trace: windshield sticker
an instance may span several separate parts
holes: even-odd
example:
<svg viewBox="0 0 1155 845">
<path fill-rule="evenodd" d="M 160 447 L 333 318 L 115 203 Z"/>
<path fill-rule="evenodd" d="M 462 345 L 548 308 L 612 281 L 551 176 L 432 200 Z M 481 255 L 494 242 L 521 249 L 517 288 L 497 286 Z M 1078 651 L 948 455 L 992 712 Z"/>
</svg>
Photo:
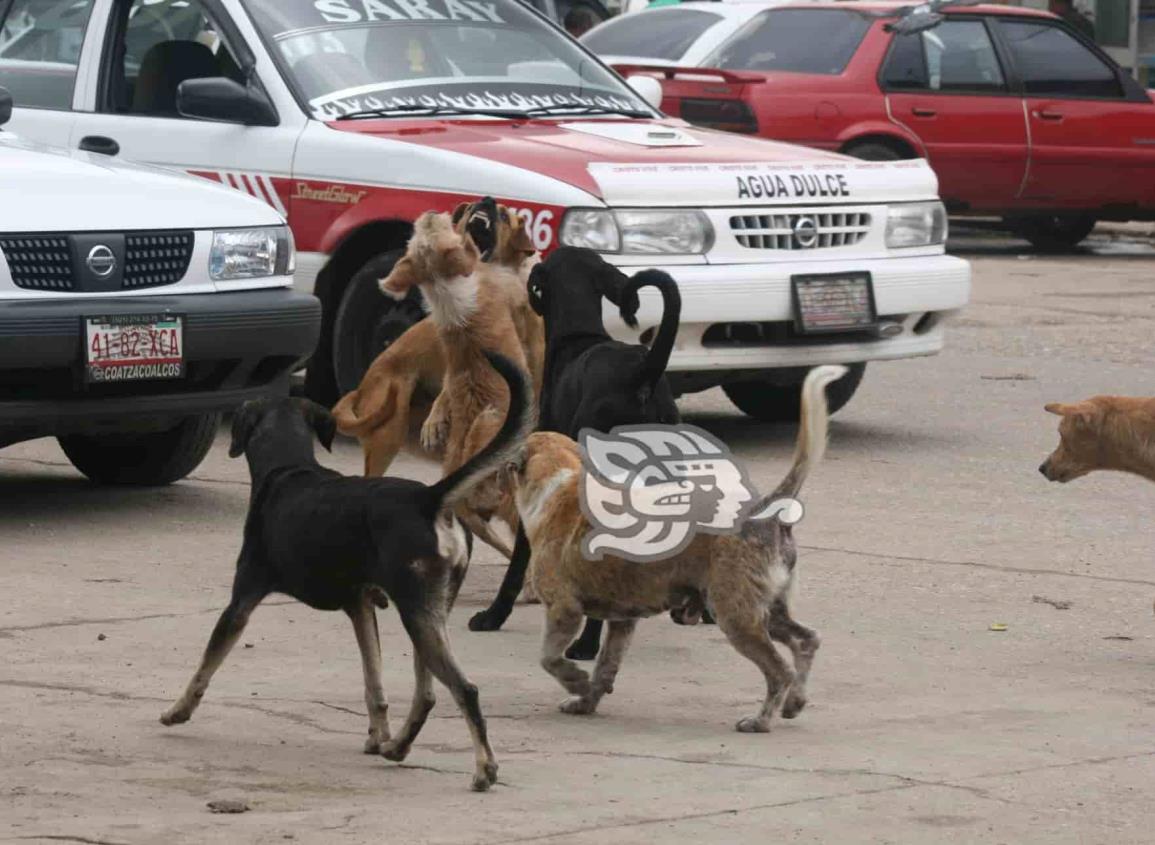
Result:
<svg viewBox="0 0 1155 845">
<path fill-rule="evenodd" d="M 441 86 L 421 86 L 429 89 L 427 93 L 384 94 L 374 93 L 351 95 L 350 90 L 335 93 L 312 101 L 310 105 L 316 118 L 320 120 L 333 120 L 345 115 L 357 113 L 394 110 L 398 112 L 443 109 L 450 111 L 509 111 L 524 112 L 539 109 L 589 108 L 622 111 L 632 111 L 638 109 L 638 104 L 626 98 L 604 93 L 594 94 L 571 91 L 558 92 L 556 86 L 518 86 L 496 84 L 458 94 L 447 93 Z M 533 93 L 533 87 L 545 89 L 540 93 Z"/>
<path fill-rule="evenodd" d="M 497 3 L 480 0 L 387 0 L 314 0 L 313 6 L 323 22 L 333 24 L 356 24 L 368 22 L 407 21 L 467 21 L 504 24 L 505 20 L 497 12 Z"/>
<path fill-rule="evenodd" d="M 765 175 L 737 176 L 737 195 L 739 199 L 756 198 L 754 199 L 783 197 L 788 198 L 828 198 L 847 197 L 851 195 L 845 174 L 798 174 L 780 175 Z"/>
</svg>

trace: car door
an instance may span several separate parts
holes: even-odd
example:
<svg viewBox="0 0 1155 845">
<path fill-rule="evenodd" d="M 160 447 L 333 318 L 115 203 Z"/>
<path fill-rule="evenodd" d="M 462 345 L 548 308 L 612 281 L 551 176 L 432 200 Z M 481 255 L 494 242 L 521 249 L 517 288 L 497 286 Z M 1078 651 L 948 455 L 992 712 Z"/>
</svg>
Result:
<svg viewBox="0 0 1155 845">
<path fill-rule="evenodd" d="M 8 3 L 0 2 L 0 86 L 6 87 L 13 96 L 15 108 L 9 129 L 29 139 L 62 146 L 68 145 L 75 116 L 73 108 L 84 85 L 82 50 L 86 31 L 94 11 L 95 0 L 12 0 Z"/>
<path fill-rule="evenodd" d="M 294 148 L 306 121 L 269 58 L 245 39 L 257 40 L 247 21 L 228 18 L 224 4 L 212 0 L 107 0 L 99 40 L 104 47 L 99 66 L 99 84 L 91 85 L 85 109 L 77 113 L 71 143 L 108 143 L 126 158 L 167 166 L 214 179 L 262 199 L 285 214 Z M 177 110 L 177 89 L 184 80 L 223 77 L 266 93 L 276 112 L 276 126 L 251 126 L 236 122 L 182 117 Z M 252 66 L 251 79 L 242 67 Z"/>
<path fill-rule="evenodd" d="M 940 195 L 953 206 L 975 209 L 1003 208 L 1017 196 L 1027 172 L 1028 138 L 1021 97 L 1009 83 L 986 22 L 980 18 L 951 18 L 928 31 L 895 35 L 880 75 L 890 117 L 921 139 L 931 165 L 940 180 Z"/>
<path fill-rule="evenodd" d="M 1055 20 L 1000 18 L 999 19 L 998 27 L 1023 86 L 1031 136 L 1031 160 L 1023 200 L 1037 206 L 1091 209 L 1106 206 L 1135 204 L 1155 206 L 1155 107 L 1147 93 L 1089 43 Z"/>
</svg>

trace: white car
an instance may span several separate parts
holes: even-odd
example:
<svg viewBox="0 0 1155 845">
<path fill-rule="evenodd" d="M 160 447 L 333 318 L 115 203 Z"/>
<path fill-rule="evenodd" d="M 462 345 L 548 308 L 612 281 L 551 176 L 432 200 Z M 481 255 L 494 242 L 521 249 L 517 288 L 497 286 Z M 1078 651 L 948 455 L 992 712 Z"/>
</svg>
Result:
<svg viewBox="0 0 1155 845">
<path fill-rule="evenodd" d="M 353 387 L 382 347 L 424 314 L 417 297 L 398 304 L 380 295 L 377 284 L 399 256 L 420 213 L 489 195 L 518 210 L 542 252 L 563 244 L 592 248 L 623 268 L 658 266 L 678 280 L 683 298 L 682 323 L 670 368 L 673 389 L 686 392 L 722 385 L 740 409 L 766 420 L 795 415 L 804 369 L 827 361 L 850 364 L 855 372 L 830 390 L 834 407 L 850 399 L 867 361 L 935 354 L 944 344 L 943 318 L 968 302 L 970 274 L 967 262 L 944 254 L 945 223 L 934 174 L 923 162 L 863 162 L 824 152 L 690 126 L 658 113 L 659 80 L 641 75 L 627 84 L 533 9 L 514 0 L 11 0 L 0 24 L 0 79 L 17 97 L 13 126 L 29 137 L 179 168 L 262 198 L 286 214 L 300 252 L 297 286 L 317 293 L 325 310 L 321 339 L 306 376 L 310 395 L 325 400 Z M 637 339 L 660 320 L 659 299 L 644 298 L 639 333 L 630 330 L 607 308 L 607 327 L 621 339 Z"/>
<path fill-rule="evenodd" d="M 315 297 L 292 290 L 293 241 L 281 217 L 266 204 L 196 179 L 114 161 L 103 155 L 46 148 L 0 130 L 0 446 L 44 436 L 56 436 L 74 465 L 93 480 L 109 483 L 162 484 L 184 477 L 198 465 L 212 444 L 221 412 L 252 398 L 287 389 L 289 372 L 312 352 L 320 330 L 320 306 Z M 12 102 L 7 91 L 0 87 L 0 125 L 8 121 Z"/>
<path fill-rule="evenodd" d="M 766 9 L 784 5 L 792 0 L 745 0 L 741 2 L 717 2 L 713 0 L 693 0 L 675 5 L 633 10 L 598 25 L 580 38 L 581 43 L 608 65 L 642 65 L 680 67 L 696 67 L 717 47 L 758 14 Z"/>
</svg>

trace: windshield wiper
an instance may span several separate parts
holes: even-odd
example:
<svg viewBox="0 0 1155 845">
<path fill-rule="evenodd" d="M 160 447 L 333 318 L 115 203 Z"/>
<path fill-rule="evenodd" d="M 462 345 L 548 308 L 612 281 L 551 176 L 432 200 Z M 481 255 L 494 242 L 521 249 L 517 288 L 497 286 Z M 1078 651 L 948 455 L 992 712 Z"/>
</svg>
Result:
<svg viewBox="0 0 1155 845">
<path fill-rule="evenodd" d="M 335 117 L 336 121 L 376 118 L 386 118 L 406 116 L 477 115 L 511 119 L 525 117 L 525 112 L 513 110 L 497 110 L 438 105 L 430 106 L 415 104 L 404 104 L 385 108 L 358 110 Z"/>
<path fill-rule="evenodd" d="M 642 110 L 634 109 L 573 104 L 575 105 L 557 105 L 531 108 L 524 112 L 525 116 L 533 117 L 546 116 L 579 115 L 619 115 L 637 118 L 651 118 L 652 114 Z"/>
</svg>

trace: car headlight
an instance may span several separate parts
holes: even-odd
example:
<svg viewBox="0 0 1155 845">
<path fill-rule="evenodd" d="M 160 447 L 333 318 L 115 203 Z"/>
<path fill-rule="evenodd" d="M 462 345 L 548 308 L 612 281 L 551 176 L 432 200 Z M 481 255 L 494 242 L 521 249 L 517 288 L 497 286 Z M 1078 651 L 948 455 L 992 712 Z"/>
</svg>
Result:
<svg viewBox="0 0 1155 845">
<path fill-rule="evenodd" d="M 291 274 L 295 268 L 295 252 L 292 236 L 288 227 L 272 227 L 214 231 L 209 263 L 210 277 L 214 280 L 221 281 L 258 278 Z"/>
<path fill-rule="evenodd" d="M 561 226 L 560 242 L 565 245 L 583 247 L 606 253 L 639 254 L 701 254 L 709 251 L 713 241 L 713 231 L 709 221 L 700 211 L 692 209 L 631 209 L 627 210 L 591 209 L 576 209 L 567 213 Z"/>
<path fill-rule="evenodd" d="M 888 208 L 886 235 L 886 248 L 901 248 L 937 245 L 945 242 L 948 234 L 947 214 L 942 202 L 925 202 L 893 205 Z"/>
</svg>

